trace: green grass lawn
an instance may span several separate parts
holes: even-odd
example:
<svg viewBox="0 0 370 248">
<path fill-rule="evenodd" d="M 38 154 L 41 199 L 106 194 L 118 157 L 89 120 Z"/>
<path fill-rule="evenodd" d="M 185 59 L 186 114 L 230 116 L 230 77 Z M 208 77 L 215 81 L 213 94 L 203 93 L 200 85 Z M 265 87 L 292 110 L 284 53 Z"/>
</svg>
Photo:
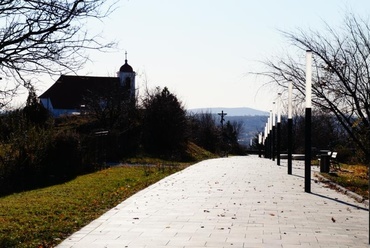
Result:
<svg viewBox="0 0 370 248">
<path fill-rule="evenodd" d="M 71 234 L 87 224 L 135 193 L 153 183 L 180 169 L 179 166 L 164 167 L 160 169 L 156 167 L 140 166 L 122 166 L 108 169 L 86 175 L 80 176 L 73 180 L 66 183 L 54 186 L 11 195 L 0 198 L 0 247 L 51 247 L 59 243 Z"/>
</svg>

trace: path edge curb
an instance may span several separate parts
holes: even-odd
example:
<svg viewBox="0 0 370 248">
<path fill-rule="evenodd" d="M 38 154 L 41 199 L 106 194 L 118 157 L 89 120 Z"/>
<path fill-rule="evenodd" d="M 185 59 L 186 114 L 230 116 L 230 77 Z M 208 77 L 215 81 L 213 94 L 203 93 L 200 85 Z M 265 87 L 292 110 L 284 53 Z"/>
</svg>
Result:
<svg viewBox="0 0 370 248">
<path fill-rule="evenodd" d="M 338 191 L 356 200 L 357 202 L 365 204 L 367 206 L 369 206 L 369 200 L 367 200 L 363 197 L 351 191 L 346 188 L 335 183 L 321 175 L 319 172 L 314 172 L 314 176 L 318 178 L 320 182 L 331 185 L 332 186 Z"/>
</svg>

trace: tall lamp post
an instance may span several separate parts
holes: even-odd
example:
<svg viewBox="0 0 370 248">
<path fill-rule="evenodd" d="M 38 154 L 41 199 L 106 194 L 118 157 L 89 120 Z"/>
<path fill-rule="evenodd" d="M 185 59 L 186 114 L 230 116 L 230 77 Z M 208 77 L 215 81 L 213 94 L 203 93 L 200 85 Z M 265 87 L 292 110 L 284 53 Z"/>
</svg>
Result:
<svg viewBox="0 0 370 248">
<path fill-rule="evenodd" d="M 293 144 L 292 146 L 293 141 L 292 136 L 292 128 L 293 124 L 292 117 L 292 83 L 293 82 L 289 81 L 288 90 L 288 167 L 288 174 L 291 175 L 292 173 L 292 150 Z"/>
<path fill-rule="evenodd" d="M 263 143 L 262 142 L 262 133 L 261 131 L 258 135 L 258 145 L 257 143 L 258 149 L 258 154 L 259 158 L 261 157 L 262 147 Z"/>
<path fill-rule="evenodd" d="M 305 121 L 305 192 L 310 193 L 311 193 L 311 92 L 312 70 L 312 51 L 308 50 L 307 52 L 306 50 L 306 98 Z"/>
<path fill-rule="evenodd" d="M 277 131 L 277 144 L 276 148 L 277 158 L 277 165 L 280 165 L 280 158 L 281 140 L 281 113 L 280 109 L 281 93 L 278 93 L 277 106 L 277 127 L 276 125 Z"/>
<path fill-rule="evenodd" d="M 276 139 L 276 109 L 275 111 L 276 106 L 275 102 L 273 102 L 272 115 L 272 161 L 275 161 Z"/>
<path fill-rule="evenodd" d="M 272 159 L 273 149 L 273 135 L 272 128 L 273 130 L 272 126 L 273 128 L 272 121 L 272 110 L 270 110 L 270 116 L 268 124 L 269 128 L 269 158 Z"/>
<path fill-rule="evenodd" d="M 264 157 L 267 158 L 268 158 L 268 119 L 265 125 L 264 134 L 263 144 L 264 142 Z"/>
</svg>

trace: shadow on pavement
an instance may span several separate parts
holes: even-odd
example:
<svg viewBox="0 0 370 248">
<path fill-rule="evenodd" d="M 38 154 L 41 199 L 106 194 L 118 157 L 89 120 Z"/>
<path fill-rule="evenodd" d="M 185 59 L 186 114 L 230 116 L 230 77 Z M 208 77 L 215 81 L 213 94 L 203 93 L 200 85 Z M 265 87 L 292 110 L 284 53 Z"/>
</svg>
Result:
<svg viewBox="0 0 370 248">
<path fill-rule="evenodd" d="M 342 200 L 330 198 L 331 197 L 326 196 L 311 192 L 310 194 L 323 198 L 333 201 L 346 205 L 352 207 L 366 211 L 370 211 L 368 209 L 357 205 L 342 201 Z"/>
</svg>

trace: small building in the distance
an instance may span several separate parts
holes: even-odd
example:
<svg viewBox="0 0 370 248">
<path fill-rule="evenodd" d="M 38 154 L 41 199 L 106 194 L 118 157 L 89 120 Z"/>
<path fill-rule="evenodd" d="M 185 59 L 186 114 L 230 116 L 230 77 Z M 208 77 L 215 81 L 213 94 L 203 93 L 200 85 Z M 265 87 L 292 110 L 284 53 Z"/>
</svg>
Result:
<svg viewBox="0 0 370 248">
<path fill-rule="evenodd" d="M 124 65 L 121 66 L 116 78 L 115 77 L 83 76 L 61 75 L 57 81 L 52 86 L 39 96 L 39 98 L 43 106 L 55 117 L 66 115 L 77 115 L 83 112 L 91 110 L 94 106 L 99 105 L 102 109 L 106 104 L 108 98 L 112 96 L 121 98 L 120 100 L 128 102 L 134 102 L 136 93 L 135 90 L 135 73 L 132 68 L 127 62 L 127 56 Z"/>
</svg>

